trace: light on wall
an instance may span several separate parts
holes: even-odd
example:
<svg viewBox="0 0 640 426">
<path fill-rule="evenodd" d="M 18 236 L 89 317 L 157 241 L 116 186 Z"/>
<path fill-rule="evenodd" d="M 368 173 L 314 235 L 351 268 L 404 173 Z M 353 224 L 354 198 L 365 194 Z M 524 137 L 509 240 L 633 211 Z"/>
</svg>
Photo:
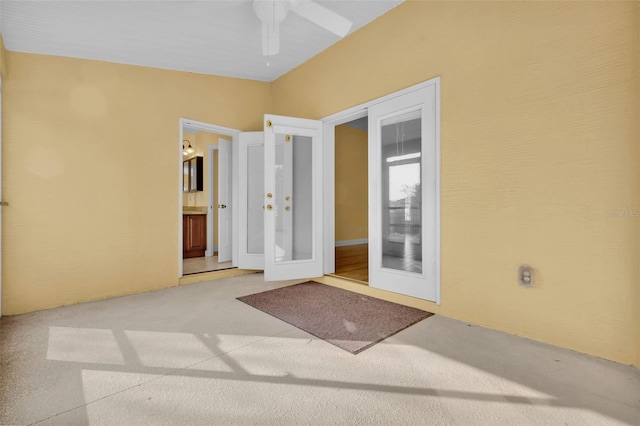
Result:
<svg viewBox="0 0 640 426">
<path fill-rule="evenodd" d="M 194 153 L 195 151 L 195 149 L 191 146 L 190 141 L 186 140 L 183 140 L 183 155 L 186 156 Z"/>
</svg>

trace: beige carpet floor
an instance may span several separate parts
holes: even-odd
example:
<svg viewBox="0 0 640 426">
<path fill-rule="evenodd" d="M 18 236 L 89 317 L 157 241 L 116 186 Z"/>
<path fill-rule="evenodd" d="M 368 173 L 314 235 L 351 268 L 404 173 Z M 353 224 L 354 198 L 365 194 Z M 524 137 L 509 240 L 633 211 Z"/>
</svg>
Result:
<svg viewBox="0 0 640 426">
<path fill-rule="evenodd" d="M 637 369 L 435 315 L 412 326 L 355 356 L 239 301 L 237 297 L 287 285 L 293 282 L 263 282 L 261 274 L 254 274 L 0 319 L 0 424 L 40 424 L 77 425 L 211 424 L 320 425 L 336 424 L 429 425 L 638 425 L 640 414 L 640 375 Z"/>
</svg>

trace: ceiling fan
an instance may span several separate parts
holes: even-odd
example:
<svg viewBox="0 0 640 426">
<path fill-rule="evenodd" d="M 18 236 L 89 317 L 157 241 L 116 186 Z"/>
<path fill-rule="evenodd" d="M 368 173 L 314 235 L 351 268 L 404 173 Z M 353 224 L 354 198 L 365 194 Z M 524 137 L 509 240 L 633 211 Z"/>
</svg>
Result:
<svg viewBox="0 0 640 426">
<path fill-rule="evenodd" d="M 352 26 L 352 22 L 340 15 L 321 5 L 310 0 L 254 0 L 253 5 L 253 9 L 257 16 L 262 22 L 262 49 L 263 55 L 268 56 L 274 55 L 279 53 L 279 25 L 286 17 L 290 10 L 293 12 L 329 31 L 341 37 L 346 36 Z"/>
</svg>

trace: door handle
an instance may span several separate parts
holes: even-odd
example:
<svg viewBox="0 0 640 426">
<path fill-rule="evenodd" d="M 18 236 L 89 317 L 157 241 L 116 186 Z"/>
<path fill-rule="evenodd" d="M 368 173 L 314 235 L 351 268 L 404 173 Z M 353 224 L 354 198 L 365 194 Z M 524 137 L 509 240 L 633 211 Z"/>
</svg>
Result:
<svg viewBox="0 0 640 426">
<path fill-rule="evenodd" d="M 0 201 L 0 206 L 9 206 L 9 203 L 4 201 Z"/>
<path fill-rule="evenodd" d="M 223 209 L 226 209 L 228 207 L 224 204 L 223 203 L 220 207 Z"/>
</svg>

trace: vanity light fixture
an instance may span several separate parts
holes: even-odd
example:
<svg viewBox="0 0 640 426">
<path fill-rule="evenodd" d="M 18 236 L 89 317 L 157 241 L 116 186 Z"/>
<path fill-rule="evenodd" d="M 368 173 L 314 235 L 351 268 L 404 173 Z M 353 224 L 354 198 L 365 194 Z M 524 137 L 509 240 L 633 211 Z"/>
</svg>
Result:
<svg viewBox="0 0 640 426">
<path fill-rule="evenodd" d="M 186 156 L 195 153 L 195 149 L 191 146 L 190 141 L 186 140 L 183 140 L 183 155 Z"/>
</svg>

